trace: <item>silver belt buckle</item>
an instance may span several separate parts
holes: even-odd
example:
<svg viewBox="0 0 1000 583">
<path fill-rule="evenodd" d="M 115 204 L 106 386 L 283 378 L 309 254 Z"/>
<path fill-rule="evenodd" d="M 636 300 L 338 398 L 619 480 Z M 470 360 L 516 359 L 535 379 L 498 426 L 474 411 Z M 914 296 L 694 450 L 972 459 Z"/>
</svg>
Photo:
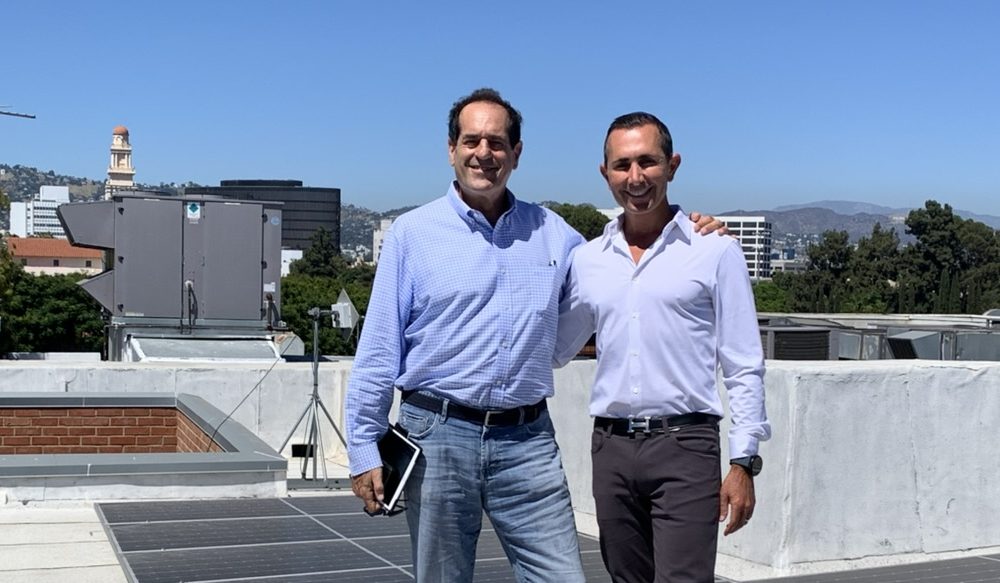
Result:
<svg viewBox="0 0 1000 583">
<path fill-rule="evenodd" d="M 647 416 L 640 419 L 630 418 L 628 420 L 628 433 L 634 433 L 638 430 L 648 434 L 650 433 L 650 417 Z"/>
<path fill-rule="evenodd" d="M 492 427 L 491 418 L 494 415 L 499 415 L 505 412 L 502 410 L 487 410 L 484 419 L 483 425 L 486 427 Z"/>
<path fill-rule="evenodd" d="M 512 410 L 487 410 L 484 419 L 483 425 L 486 427 L 493 427 L 490 421 L 491 416 L 507 413 Z M 525 407 L 518 407 L 519 419 L 517 425 L 524 425 L 526 414 Z"/>
</svg>

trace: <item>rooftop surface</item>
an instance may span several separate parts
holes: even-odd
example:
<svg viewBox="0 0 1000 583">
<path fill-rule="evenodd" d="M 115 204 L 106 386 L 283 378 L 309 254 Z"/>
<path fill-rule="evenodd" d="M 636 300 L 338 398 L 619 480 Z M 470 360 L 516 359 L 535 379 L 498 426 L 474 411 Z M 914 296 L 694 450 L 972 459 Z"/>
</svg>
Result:
<svg viewBox="0 0 1000 583">
<path fill-rule="evenodd" d="M 348 583 L 389 583 L 413 581 L 405 516 L 369 518 L 360 511 L 359 502 L 348 490 L 323 488 L 320 482 L 300 480 L 297 466 L 289 469 L 290 496 L 283 498 L 223 500 L 78 503 L 38 507 L 0 506 L 0 582 L 9 583 L 165 583 L 169 582 Z M 779 578 L 737 578 L 721 560 L 715 583 L 993 583 L 1000 582 L 1000 553 L 908 564 Z M 489 522 L 484 518 L 476 565 L 476 583 L 516 581 Z M 607 582 L 596 538 L 581 533 L 581 551 L 588 583 Z M 330 486 L 346 485 L 347 467 L 329 463 Z"/>
</svg>

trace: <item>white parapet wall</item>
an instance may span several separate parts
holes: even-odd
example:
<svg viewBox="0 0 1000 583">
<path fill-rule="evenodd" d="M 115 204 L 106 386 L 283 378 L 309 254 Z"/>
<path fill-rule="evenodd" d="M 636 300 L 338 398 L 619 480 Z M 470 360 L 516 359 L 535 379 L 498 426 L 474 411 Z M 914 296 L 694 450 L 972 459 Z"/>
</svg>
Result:
<svg viewBox="0 0 1000 583">
<path fill-rule="evenodd" d="M 756 480 L 757 509 L 748 527 L 719 541 L 720 554 L 752 564 L 742 571 L 763 577 L 916 561 L 947 556 L 951 553 L 1000 547 L 1000 465 L 994 459 L 1000 439 L 996 434 L 1000 421 L 1000 362 L 900 361 L 768 361 L 766 377 L 767 406 L 774 437 L 760 446 L 766 468 Z M 558 372 L 552 408 L 580 528 L 596 523 L 591 493 L 589 449 L 591 428 L 584 414 L 595 363 L 581 360 Z M 728 459 L 726 434 L 729 422 L 722 423 L 723 460 Z"/>
<path fill-rule="evenodd" d="M 767 406 L 775 437 L 761 446 L 766 468 L 756 480 L 758 507 L 750 524 L 738 533 L 720 539 L 720 561 L 730 558 L 760 567 L 759 575 L 779 575 L 931 558 L 956 552 L 1000 547 L 1000 465 L 995 460 L 1000 422 L 1000 363 L 921 361 L 840 362 L 767 361 Z M 280 363 L 265 377 L 266 365 L 184 365 L 0 361 L 0 391 L 159 391 L 196 394 L 227 413 L 249 392 L 250 396 L 233 417 L 277 450 L 307 403 L 313 385 L 308 363 Z M 586 412 L 594 361 L 577 361 L 556 372 L 556 395 L 550 403 L 580 529 L 596 534 L 590 475 L 590 420 Z M 343 398 L 351 362 L 347 360 L 321 364 L 319 392 L 339 427 L 343 428 Z M 324 422 L 324 444 L 331 448 L 330 459 L 344 458 L 336 438 Z"/>
</svg>

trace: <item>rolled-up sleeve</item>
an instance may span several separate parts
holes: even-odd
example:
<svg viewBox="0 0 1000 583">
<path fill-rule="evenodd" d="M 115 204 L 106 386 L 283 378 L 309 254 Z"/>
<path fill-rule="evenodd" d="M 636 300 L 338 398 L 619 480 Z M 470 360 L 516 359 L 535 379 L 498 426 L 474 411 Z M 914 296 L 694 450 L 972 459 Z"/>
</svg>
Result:
<svg viewBox="0 0 1000 583">
<path fill-rule="evenodd" d="M 753 294 L 744 257 L 739 245 L 735 242 L 724 251 L 717 268 L 715 293 L 717 350 L 724 385 L 728 393 L 731 422 L 729 437 L 731 458 L 756 455 L 759 441 L 770 439 L 771 429 L 767 418 L 763 380 L 765 371 Z"/>
</svg>

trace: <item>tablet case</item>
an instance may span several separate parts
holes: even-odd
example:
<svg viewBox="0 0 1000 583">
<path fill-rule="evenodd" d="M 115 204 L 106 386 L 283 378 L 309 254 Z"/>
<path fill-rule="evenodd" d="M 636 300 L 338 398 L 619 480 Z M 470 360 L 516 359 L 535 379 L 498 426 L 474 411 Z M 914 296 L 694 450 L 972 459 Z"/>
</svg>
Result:
<svg viewBox="0 0 1000 583">
<path fill-rule="evenodd" d="M 405 485 L 409 478 L 421 454 L 421 448 L 414 442 L 408 438 L 406 430 L 397 424 L 390 427 L 378 444 L 378 448 L 383 464 L 383 506 L 386 512 L 394 511 L 404 490 Z"/>
</svg>

